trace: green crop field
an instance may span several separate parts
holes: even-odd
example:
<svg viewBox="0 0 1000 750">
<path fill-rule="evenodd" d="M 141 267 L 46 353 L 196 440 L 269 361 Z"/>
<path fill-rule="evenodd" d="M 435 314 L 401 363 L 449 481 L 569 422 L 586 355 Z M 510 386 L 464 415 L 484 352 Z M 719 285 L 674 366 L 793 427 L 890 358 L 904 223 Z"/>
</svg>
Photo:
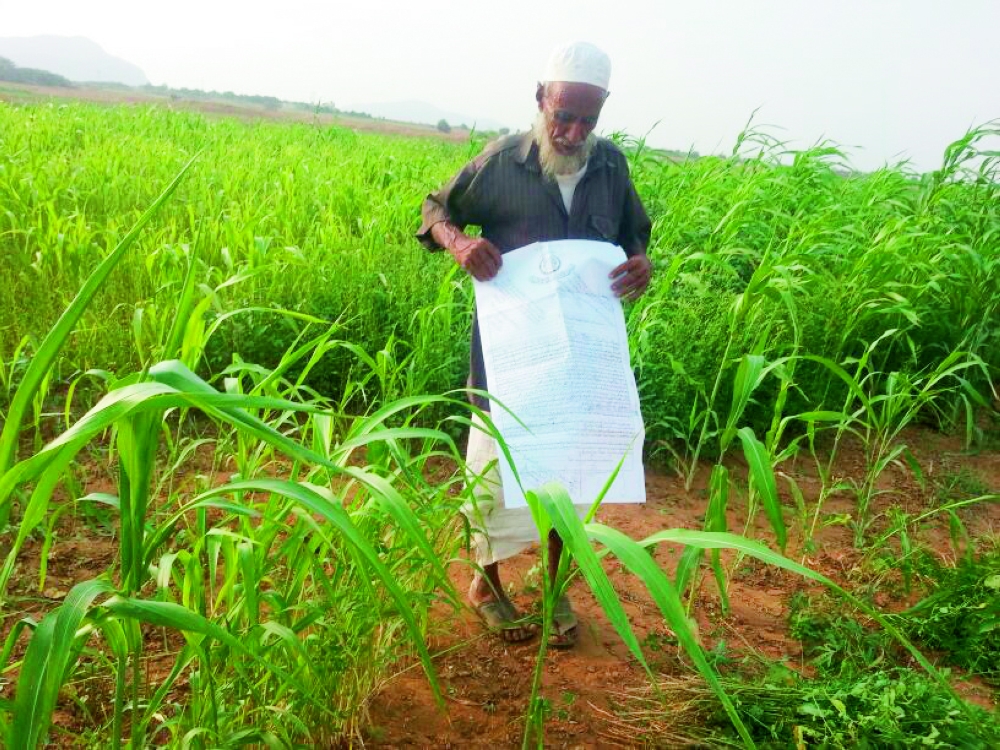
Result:
<svg viewBox="0 0 1000 750">
<path fill-rule="evenodd" d="M 425 252 L 414 239 L 421 200 L 485 144 L 370 134 L 317 125 L 218 119 L 156 107 L 0 102 L 0 643 L 0 734 L 6 747 L 33 747 L 43 741 L 92 746 L 329 746 L 366 735 L 369 700 L 399 664 L 421 664 L 430 693 L 447 706 L 427 638 L 462 606 L 448 570 L 465 543 L 461 442 L 472 417 L 463 394 L 473 291 L 448 256 Z M 701 489 L 703 529 L 663 527 L 635 540 L 593 519 L 579 520 L 559 487 L 538 488 L 531 498 L 541 536 L 554 526 L 573 554 L 562 570 L 590 590 L 652 689 L 641 700 L 641 737 L 656 745 L 670 695 L 609 582 L 600 558 L 614 555 L 652 601 L 698 687 L 685 715 L 719 743 L 768 746 L 996 747 L 1000 742 L 1000 536 L 974 516 L 999 498 L 993 481 L 956 468 L 944 488 L 917 442 L 928 434 L 949 436 L 966 452 L 995 456 L 1000 437 L 995 386 L 1000 353 L 1000 124 L 993 121 L 958 138 L 934 173 L 916 174 L 903 165 L 853 174 L 832 145 L 790 154 L 761 130 L 743 133 L 730 156 L 669 160 L 639 141 L 617 135 L 653 221 L 651 289 L 626 311 L 652 466 Z M 784 570 L 812 593 L 789 609 L 789 629 L 810 655 L 809 667 L 782 677 L 729 669 L 692 631 L 690 616 L 709 599 L 728 611 L 728 585 L 746 560 Z M 837 517 L 864 573 L 862 585 L 822 573 L 808 558 Z M 545 637 L 520 711 L 525 745 L 541 743 L 554 710 L 543 689 Z M 65 591 L 52 583 L 61 548 L 74 550 L 82 572 Z M 956 676 L 986 684 L 993 706 L 967 701 L 955 691 Z M 928 501 L 919 507 L 894 502 L 893 484 L 903 475 Z M 900 589 L 914 606 L 883 611 L 878 587 Z M 670 544 L 679 551 L 670 570 L 651 552 Z M 884 703 L 889 683 L 914 700 Z M 849 478 L 839 468 L 847 451 L 857 465 Z M 811 483 L 800 481 L 792 466 L 810 466 Z M 545 582 L 543 612 L 557 593 Z"/>
</svg>

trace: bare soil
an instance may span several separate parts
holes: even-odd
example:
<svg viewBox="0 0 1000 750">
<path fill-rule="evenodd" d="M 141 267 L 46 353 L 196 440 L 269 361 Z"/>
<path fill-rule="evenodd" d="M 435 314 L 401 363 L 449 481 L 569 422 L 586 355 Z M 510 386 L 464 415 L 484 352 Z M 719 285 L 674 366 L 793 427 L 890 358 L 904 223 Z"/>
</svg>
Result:
<svg viewBox="0 0 1000 750">
<path fill-rule="evenodd" d="M 411 665 L 390 678 L 371 702 L 366 747 L 520 747 L 538 641 L 510 645 L 487 633 L 470 609 L 458 615 L 441 611 L 431 643 L 446 705 L 439 709 L 419 665 Z M 543 692 L 553 709 L 546 727 L 547 748 L 588 748 L 634 745 L 624 740 L 619 720 L 624 693 L 648 686 L 649 679 L 616 634 L 583 581 L 576 580 L 570 594 L 583 627 L 579 643 L 571 650 L 548 650 Z M 788 599 L 798 591 L 819 592 L 820 588 L 793 574 L 746 560 L 732 574 L 729 591 L 731 611 L 723 617 L 711 577 L 704 577 L 694 613 L 703 645 L 711 649 L 723 640 L 730 655 L 754 654 L 807 670 L 800 643 L 788 635 Z M 888 493 L 879 499 L 875 512 L 894 504 L 916 513 L 935 506 L 933 483 L 963 473 L 976 478 L 991 492 L 1000 492 L 1000 453 L 964 454 L 958 441 L 926 430 L 908 435 L 930 483 L 924 490 L 905 466 L 890 467 L 881 484 Z M 657 469 L 647 470 L 647 504 L 603 507 L 598 519 L 638 540 L 665 528 L 702 528 L 710 466 L 700 467 L 690 491 L 679 476 Z M 692 675 L 693 669 L 681 655 L 661 614 L 639 581 L 610 558 L 604 564 L 653 671 L 666 678 Z M 853 545 L 853 531 L 844 524 L 827 525 L 817 534 L 815 551 L 805 553 L 795 517 L 785 514 L 791 531 L 787 554 L 852 590 L 871 582 L 872 574 Z M 517 605 L 526 611 L 538 598 L 537 550 L 529 550 L 502 564 L 500 570 Z M 1000 503 L 983 503 L 962 513 L 973 540 L 1000 534 Z M 954 559 L 947 524 L 933 523 L 921 532 L 920 542 L 947 560 Z M 803 489 L 807 502 L 816 496 L 820 485 L 806 460 L 783 468 Z M 880 586 L 874 603 L 887 610 L 900 610 L 910 602 L 890 579 Z M 850 449 L 842 452 L 837 464 L 838 476 L 860 478 L 864 467 L 863 453 Z M 966 698 L 989 707 L 1000 698 L 985 685 L 964 681 L 956 685 Z M 853 498 L 834 495 L 823 510 L 826 519 L 853 512 Z M 746 519 L 746 504 L 737 500 L 729 509 L 730 531 L 741 532 Z M 455 565 L 452 576 L 458 591 L 466 591 L 471 578 L 468 566 Z M 655 557 L 672 573 L 680 550 L 661 547 Z M 774 541 L 761 513 L 748 534 L 757 539 Z M 733 477 L 746 476 L 746 469 L 734 461 Z"/>
<path fill-rule="evenodd" d="M 519 747 L 538 641 L 511 645 L 486 632 L 473 612 L 440 606 L 432 622 L 429 642 L 446 703 L 440 708 L 418 663 L 401 664 L 397 673 L 389 676 L 368 707 L 369 724 L 362 740 L 365 747 Z M 546 746 L 576 748 L 631 746 L 620 720 L 625 694 L 648 686 L 648 678 L 615 633 L 582 580 L 575 580 L 570 593 L 582 625 L 579 643 L 571 650 L 548 650 L 543 691 L 553 710 L 546 726 Z M 732 656 L 754 654 L 809 671 L 799 642 L 788 634 L 789 599 L 797 592 L 819 593 L 820 587 L 789 573 L 728 555 L 724 558 L 730 570 L 730 612 L 723 616 L 711 576 L 704 576 L 693 613 L 703 646 L 714 649 L 722 640 Z M 18 598 L 18 615 L 39 618 L 58 604 L 76 583 L 95 577 L 113 564 L 118 544 L 98 532 L 102 525 L 77 521 L 49 551 L 33 540 L 23 550 L 10 590 Z M 985 492 L 1000 493 L 1000 450 L 965 453 L 959 440 L 927 430 L 915 430 L 904 436 L 922 466 L 926 481 L 922 486 L 904 464 L 893 465 L 882 478 L 875 514 L 893 505 L 915 514 L 940 505 L 939 488 L 962 476 Z M 800 521 L 783 480 L 779 477 L 790 535 L 787 555 L 821 572 L 849 590 L 875 589 L 874 604 L 886 610 L 900 610 L 913 601 L 892 578 L 879 579 L 853 544 L 853 532 L 842 520 L 854 511 L 854 499 L 846 492 L 832 496 L 826 503 L 813 549 L 804 549 Z M 603 507 L 597 519 L 638 540 L 664 528 L 702 528 L 711 465 L 699 466 L 690 490 L 678 475 L 659 466 L 647 469 L 647 504 Z M 658 676 L 681 679 L 694 673 L 642 584 L 611 557 L 603 562 L 651 667 Z M 501 573 L 517 606 L 530 611 L 540 595 L 537 552 L 531 549 L 502 564 Z M 972 540 L 1000 540 L 1000 503 L 981 503 L 960 512 Z M 727 462 L 736 485 L 729 509 L 729 530 L 743 533 L 747 515 L 745 497 L 738 485 L 748 474 L 739 457 Z M 923 526 L 916 541 L 950 562 L 956 559 L 946 521 Z M 821 488 L 810 458 L 800 458 L 781 467 L 781 471 L 796 480 L 810 506 Z M 842 448 L 833 473 L 840 479 L 861 479 L 865 463 L 858 446 Z M 955 683 L 967 700 L 995 707 L 1000 695 L 974 680 Z M 80 478 L 87 492 L 111 492 L 107 467 L 94 465 Z M 82 728 L 77 712 L 58 709 L 54 721 L 73 736 Z M 763 513 L 759 513 L 746 534 L 773 544 L 773 538 Z M 450 571 L 458 592 L 466 591 L 472 577 L 467 564 L 455 563 Z M 654 556 L 672 574 L 681 550 L 661 544 Z M 151 653 L 147 668 L 153 681 L 171 663 L 169 643 L 161 659 Z M 198 457 L 181 483 L 213 468 Z M 9 699 L 15 674 L 0 675 L 0 695 Z M 47 564 L 46 584 L 39 594 L 36 575 L 43 555 Z M 109 686 L 94 685 L 96 705 Z M 5 638 L 15 618 L 6 616 L 1 633 Z"/>
</svg>

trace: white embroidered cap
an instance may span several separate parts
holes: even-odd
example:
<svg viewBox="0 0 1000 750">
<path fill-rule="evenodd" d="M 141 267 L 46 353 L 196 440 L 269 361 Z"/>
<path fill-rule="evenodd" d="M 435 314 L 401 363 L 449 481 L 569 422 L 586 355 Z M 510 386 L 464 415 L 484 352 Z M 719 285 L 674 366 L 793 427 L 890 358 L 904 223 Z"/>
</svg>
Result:
<svg viewBox="0 0 1000 750">
<path fill-rule="evenodd" d="M 611 65 L 609 56 L 590 42 L 574 42 L 558 46 L 550 56 L 545 71 L 543 82 L 572 82 L 589 84 L 607 91 L 610 79 Z"/>
</svg>

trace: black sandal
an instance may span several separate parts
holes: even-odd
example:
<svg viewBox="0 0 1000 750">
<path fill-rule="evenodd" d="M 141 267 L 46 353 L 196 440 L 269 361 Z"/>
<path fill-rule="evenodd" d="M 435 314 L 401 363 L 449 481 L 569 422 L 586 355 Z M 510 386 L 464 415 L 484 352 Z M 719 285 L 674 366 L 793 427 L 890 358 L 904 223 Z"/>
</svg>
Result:
<svg viewBox="0 0 1000 750">
<path fill-rule="evenodd" d="M 493 599 L 474 606 L 474 610 L 490 631 L 498 634 L 506 643 L 519 643 L 529 640 L 534 636 L 536 628 L 521 615 L 509 600 Z"/>
<path fill-rule="evenodd" d="M 568 597 L 563 595 L 556 602 L 553 613 L 552 625 L 548 642 L 549 646 L 557 648 L 571 648 L 577 644 L 579 636 L 579 622 L 573 610 Z"/>
</svg>

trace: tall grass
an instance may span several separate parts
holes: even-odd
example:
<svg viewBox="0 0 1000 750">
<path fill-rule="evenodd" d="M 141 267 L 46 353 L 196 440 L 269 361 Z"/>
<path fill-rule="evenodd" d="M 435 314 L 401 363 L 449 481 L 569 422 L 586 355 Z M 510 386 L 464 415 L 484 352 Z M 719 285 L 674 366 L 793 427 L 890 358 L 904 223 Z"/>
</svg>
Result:
<svg viewBox="0 0 1000 750">
<path fill-rule="evenodd" d="M 729 158 L 705 158 L 679 163 L 657 159 L 646 149 L 636 169 L 640 189 L 655 216 L 651 254 L 660 269 L 651 292 L 633 310 L 630 321 L 638 375 L 653 440 L 687 460 L 703 453 L 710 437 L 726 437 L 726 404 L 732 402 L 736 366 L 751 353 L 777 365 L 784 356 L 794 359 L 774 369 L 768 387 L 757 389 L 742 418 L 763 432 L 777 411 L 802 412 L 841 406 L 848 386 L 816 362 L 795 361 L 800 354 L 822 357 L 844 367 L 863 356 L 871 343 L 883 339 L 870 364 L 878 374 L 876 390 L 883 391 L 888 373 L 930 371 L 954 351 L 963 351 L 997 367 L 998 236 L 1000 232 L 998 156 L 983 147 L 1000 137 L 1000 123 L 993 122 L 972 131 L 949 148 L 940 171 L 921 176 L 900 165 L 865 174 L 844 174 L 845 156 L 830 146 L 789 155 L 778 143 L 744 136 Z M 941 403 L 940 423 L 963 415 L 958 390 L 948 404 Z M 985 375 L 970 380 L 980 390 L 988 388 Z"/>
<path fill-rule="evenodd" d="M 395 333 L 396 358 L 412 355 L 432 392 L 462 384 L 467 353 L 467 290 L 444 280 L 450 261 L 422 251 L 412 239 L 420 198 L 454 171 L 477 146 L 356 134 L 342 129 L 270 123 L 248 124 L 153 108 L 113 108 L 67 105 L 1 106 L 0 244 L 7 262 L 0 267 L 0 360 L 7 380 L 72 298 L 104 248 L 112 247 L 187 158 L 204 148 L 198 167 L 154 221 L 78 326 L 51 378 L 58 383 L 92 368 L 114 371 L 138 367 L 151 359 L 147 342 L 167 328 L 191 257 L 198 258 L 196 297 L 205 304 L 208 323 L 238 309 L 215 328 L 202 366 L 215 373 L 229 364 L 232 351 L 267 367 L 275 364 L 298 334 L 296 321 L 267 312 L 274 307 L 340 323 L 340 337 L 368 352 L 380 351 Z M 630 330 L 651 441 L 686 461 L 723 452 L 735 366 L 749 353 L 774 363 L 805 353 L 845 366 L 889 330 L 871 365 L 879 373 L 922 371 L 961 349 L 997 367 L 998 210 L 996 123 L 990 123 L 955 141 L 936 172 L 920 175 L 899 164 L 867 174 L 845 174 L 846 157 L 829 145 L 793 154 L 753 130 L 741 137 L 731 156 L 672 162 L 647 149 L 636 149 L 632 168 L 654 221 L 652 256 L 657 270 L 651 291 L 630 313 Z M 773 368 L 739 416 L 763 441 L 777 406 L 783 412 L 840 406 L 846 386 L 821 365 L 793 359 Z M 329 353 L 313 371 L 311 384 L 333 394 L 348 383 L 354 355 L 343 349 Z M 941 417 L 963 418 L 951 404 Z"/>
<path fill-rule="evenodd" d="M 70 468 L 81 452 L 110 433 L 109 457 L 117 464 L 117 492 L 86 495 L 73 503 L 102 502 L 116 512 L 117 568 L 74 586 L 63 603 L 36 623 L 24 617 L 9 633 L 3 652 L 9 658 L 24 629 L 33 631 L 18 669 L 16 696 L 0 726 L 6 745 L 29 749 L 46 740 L 59 697 L 96 636 L 102 636 L 114 671 L 113 699 L 99 698 L 101 735 L 113 745 L 145 746 L 146 742 L 209 746 L 259 742 L 283 745 L 330 742 L 353 734 L 365 697 L 406 642 L 418 653 L 436 696 L 441 697 L 423 636 L 429 604 L 439 595 L 455 599 L 441 560 L 450 556 L 459 534 L 442 534 L 455 515 L 445 482 L 432 487 L 425 479 L 426 461 L 436 454 L 457 455 L 451 438 L 439 430 L 410 426 L 410 421 L 439 398 L 419 397 L 384 403 L 368 417 L 351 417 L 320 396 L 301 401 L 301 385 L 283 376 L 300 358 L 324 352 L 329 332 L 289 351 L 274 370 L 253 369 L 250 379 L 234 370 L 220 393 L 178 361 L 165 361 L 113 382 L 107 395 L 57 438 L 18 461 L 18 437 L 29 404 L 45 386 L 43 374 L 56 361 L 68 336 L 137 235 L 179 184 L 183 170 L 90 277 L 43 341 L 12 398 L 1 438 L 0 505 L 6 516 L 19 497 L 18 530 L 0 577 L 0 601 L 8 602 L 8 584 L 24 543 L 44 522 L 50 533 L 64 506 L 52 512 L 53 495 L 60 482 L 72 489 Z M 158 474 L 178 472 L 205 440 L 192 441 L 183 425 L 193 409 L 213 420 L 219 451 L 235 459 L 241 475 L 195 494 L 166 489 Z M 191 272 L 163 347 L 182 350 L 201 322 L 190 303 Z M 184 638 L 167 651 L 172 663 L 167 678 L 150 682 L 142 667 L 151 642 L 169 643 L 171 633 Z M 176 698 L 179 678 L 187 681 L 187 701 Z M 354 453 L 370 448 L 369 462 L 360 465 Z M 38 573 L 38 588 L 45 586 L 44 552 Z"/>
<path fill-rule="evenodd" d="M 162 209 L 81 320 L 52 374 L 56 382 L 93 368 L 115 371 L 139 368 L 149 358 L 145 341 L 169 326 L 190 256 L 198 259 L 198 296 L 210 297 L 209 318 L 242 308 L 247 311 L 223 321 L 208 345 L 208 364 L 215 372 L 229 364 L 232 351 L 268 367 L 276 363 L 297 334 L 295 324 L 266 312 L 275 307 L 341 322 L 344 337 L 369 353 L 382 349 L 394 329 L 409 343 L 418 311 L 460 299 L 439 289 L 448 263 L 443 257 L 429 255 L 412 241 L 419 196 L 460 164 L 465 151 L 432 139 L 415 140 L 357 135 L 345 129 L 239 123 L 149 107 L 103 109 L 80 104 L 20 107 L 0 104 L 0 249 L 5 260 L 0 269 L 0 361 L 9 362 L 17 350 L 28 353 L 60 315 L 107 248 L 114 247 L 159 190 L 196 151 L 204 149 L 197 168 L 180 188 L 176 200 Z M 331 394 L 346 385 L 355 356 L 343 349 L 329 354 L 312 375 L 315 383 Z M 464 361 L 440 361 L 428 388 L 439 392 L 462 382 Z M 435 340 L 454 341 L 461 352 L 469 315 L 454 315 L 447 331 L 434 321 Z"/>
<path fill-rule="evenodd" d="M 0 108 L 0 409 L 0 510 L 6 554 L 0 585 L 8 631 L 1 661 L 19 673 L 14 702 L 0 706 L 0 732 L 11 746 L 30 747 L 61 729 L 50 722 L 82 670 L 101 675 L 75 704 L 95 744 L 296 745 L 340 741 L 357 732 L 365 700 L 393 660 L 415 654 L 437 686 L 423 637 L 431 605 L 456 599 L 442 567 L 459 549 L 460 461 L 454 440 L 468 425 L 461 402 L 439 394 L 462 384 L 468 353 L 470 288 L 446 258 L 425 253 L 413 240 L 420 197 L 454 171 L 477 148 L 298 125 L 248 124 L 143 107 L 107 109 L 71 104 Z M 528 488 L 541 534 L 556 527 L 615 628 L 641 665 L 644 656 L 597 560 L 613 553 L 642 580 L 746 743 L 751 737 L 690 632 L 687 621 L 705 549 L 725 608 L 727 576 L 720 549 L 750 555 L 836 589 L 832 582 L 747 537 L 759 512 L 783 553 L 793 512 L 808 544 L 831 492 L 853 490 L 855 544 L 866 545 L 876 521 L 880 475 L 895 461 L 921 474 L 904 429 L 922 420 L 976 440 L 1000 359 L 998 156 L 987 148 L 1000 126 L 990 122 L 949 147 L 940 170 L 920 176 L 901 164 L 865 175 L 845 173 L 846 158 L 831 145 L 793 154 L 758 130 L 743 133 L 730 156 L 674 162 L 629 141 L 632 170 L 654 220 L 654 282 L 644 298 L 628 310 L 632 348 L 652 452 L 671 458 L 690 483 L 700 462 L 713 461 L 704 531 L 666 530 L 637 541 L 598 523 L 581 524 L 559 488 Z M 60 527 L 97 509 L 114 536 L 114 563 L 37 620 L 19 608 L 31 588 L 45 589 L 47 552 L 60 543 Z M 812 508 L 781 464 L 801 452 L 812 457 L 823 486 Z M 860 441 L 867 462 L 863 480 L 850 486 L 834 474 L 835 457 L 846 439 Z M 542 637 L 524 744 L 543 739 L 539 690 L 547 640 Z M 733 486 L 745 483 L 749 501 L 743 536 L 730 533 L 726 514 Z M 686 546 L 673 581 L 645 550 L 666 542 Z M 106 464 L 110 491 L 86 492 L 81 468 Z M 566 559 L 556 586 L 546 581 L 544 611 L 550 613 L 570 568 Z M 40 549 L 37 571 L 13 575 L 28 548 Z M 744 478 L 726 458 L 738 450 L 748 467 Z M 181 182 L 173 178 L 200 151 Z"/>
</svg>

